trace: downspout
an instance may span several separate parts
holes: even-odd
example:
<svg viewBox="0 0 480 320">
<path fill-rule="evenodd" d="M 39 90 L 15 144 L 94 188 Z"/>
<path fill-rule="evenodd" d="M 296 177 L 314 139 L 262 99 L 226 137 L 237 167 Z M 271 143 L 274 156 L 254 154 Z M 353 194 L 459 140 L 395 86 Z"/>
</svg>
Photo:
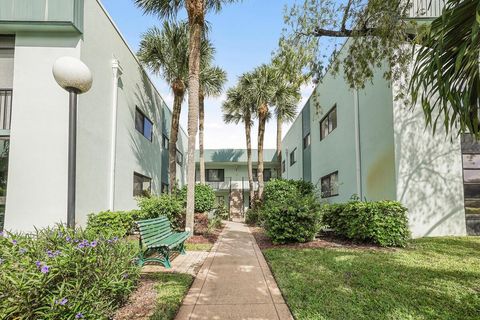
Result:
<svg viewBox="0 0 480 320">
<path fill-rule="evenodd" d="M 111 138 L 110 163 L 110 170 L 109 193 L 109 210 L 114 212 L 115 188 L 115 181 L 116 159 L 117 130 L 117 121 L 118 99 L 118 85 L 119 79 L 121 72 L 121 70 L 118 59 L 114 59 L 112 62 L 113 79 L 112 92 L 112 101 Z"/>
<path fill-rule="evenodd" d="M 359 93 L 357 89 L 354 89 L 354 102 L 355 134 L 355 138 L 356 160 L 356 175 L 357 193 L 360 200 L 363 200 L 362 177 L 361 158 L 361 152 L 360 129 L 359 106 Z"/>
</svg>

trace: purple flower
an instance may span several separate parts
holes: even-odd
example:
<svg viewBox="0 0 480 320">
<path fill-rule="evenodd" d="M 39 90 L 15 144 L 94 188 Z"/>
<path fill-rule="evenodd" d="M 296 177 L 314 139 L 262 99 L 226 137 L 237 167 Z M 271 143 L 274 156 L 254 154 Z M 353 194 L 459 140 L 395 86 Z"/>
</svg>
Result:
<svg viewBox="0 0 480 320">
<path fill-rule="evenodd" d="M 96 247 L 98 243 L 98 241 L 94 240 L 96 241 L 92 241 L 90 244 L 91 247 Z"/>
<path fill-rule="evenodd" d="M 119 238 L 118 237 L 114 237 L 113 240 L 114 242 L 118 241 Z"/>
<path fill-rule="evenodd" d="M 55 303 L 63 306 L 67 304 L 68 300 L 69 299 L 64 298 L 63 299 L 59 301 L 57 300 L 56 299 Z"/>
<path fill-rule="evenodd" d="M 82 313 L 77 313 L 75 317 L 77 319 L 83 319 L 84 317 Z"/>
<path fill-rule="evenodd" d="M 67 243 L 68 242 L 72 241 L 71 240 L 71 239 L 68 235 L 66 238 Z"/>
<path fill-rule="evenodd" d="M 27 252 L 27 249 L 23 248 L 20 248 L 19 251 L 20 254 L 23 254 Z"/>
<path fill-rule="evenodd" d="M 0 237 L 3 237 L 4 235 L 3 231 L 0 231 Z"/>
<path fill-rule="evenodd" d="M 42 264 L 41 262 L 37 260 L 35 263 L 38 268 L 40 268 Z"/>
<path fill-rule="evenodd" d="M 125 279 L 128 278 L 128 274 L 126 273 L 125 272 L 122 276 L 124 280 Z"/>
<path fill-rule="evenodd" d="M 50 271 L 49 270 L 50 267 L 46 265 L 43 265 L 41 268 L 41 273 L 46 274 Z"/>
<path fill-rule="evenodd" d="M 15 245 L 17 245 L 18 241 L 17 243 L 17 240 L 12 240 L 12 244 Z"/>
</svg>

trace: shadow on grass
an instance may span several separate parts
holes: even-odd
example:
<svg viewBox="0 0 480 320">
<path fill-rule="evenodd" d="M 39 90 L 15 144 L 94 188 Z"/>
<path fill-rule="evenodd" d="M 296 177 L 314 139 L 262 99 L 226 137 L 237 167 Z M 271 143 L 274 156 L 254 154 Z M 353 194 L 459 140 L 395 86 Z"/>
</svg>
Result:
<svg viewBox="0 0 480 320">
<path fill-rule="evenodd" d="M 193 281 L 193 276 L 187 274 L 171 273 L 159 273 L 152 275 L 158 283 L 155 286 L 157 293 L 157 305 L 154 313 L 150 319 L 155 320 L 165 320 L 174 319 L 182 303 L 183 299 L 187 293 Z"/>
<path fill-rule="evenodd" d="M 302 250 L 280 249 L 265 249 L 265 255 L 292 311 L 297 319 L 480 319 L 480 250 L 480 238 L 440 238 L 438 239 L 424 239 L 413 242 L 413 247 L 409 249 L 386 252 L 345 249 L 306 249 Z"/>
</svg>

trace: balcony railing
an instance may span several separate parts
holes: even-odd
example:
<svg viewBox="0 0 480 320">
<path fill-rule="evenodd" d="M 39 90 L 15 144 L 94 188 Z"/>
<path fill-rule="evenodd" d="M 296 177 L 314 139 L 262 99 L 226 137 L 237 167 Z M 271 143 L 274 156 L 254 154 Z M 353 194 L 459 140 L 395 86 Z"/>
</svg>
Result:
<svg viewBox="0 0 480 320">
<path fill-rule="evenodd" d="M 233 179 L 229 177 L 225 177 L 224 181 L 215 182 L 207 181 L 206 184 L 210 186 L 216 191 L 242 190 L 247 191 L 249 190 L 249 183 L 247 179 L 243 180 L 231 180 Z M 254 182 L 254 189 L 257 190 L 258 188 L 258 182 Z M 198 179 L 196 183 L 199 183 Z"/>
<path fill-rule="evenodd" d="M 410 7 L 409 12 L 409 17 L 414 18 L 435 18 L 440 16 L 445 4 L 445 0 L 404 0 L 409 2 Z"/>
<path fill-rule="evenodd" d="M 11 119 L 12 101 L 12 97 L 13 91 L 10 89 L 0 89 L 0 130 L 10 130 Z"/>
</svg>

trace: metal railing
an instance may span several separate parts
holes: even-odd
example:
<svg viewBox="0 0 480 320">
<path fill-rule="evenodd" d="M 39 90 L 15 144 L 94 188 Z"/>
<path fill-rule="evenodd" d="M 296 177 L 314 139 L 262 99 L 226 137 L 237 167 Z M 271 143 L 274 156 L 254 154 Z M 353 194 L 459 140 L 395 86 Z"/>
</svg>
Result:
<svg viewBox="0 0 480 320">
<path fill-rule="evenodd" d="M 409 17 L 414 18 L 435 18 L 440 16 L 445 5 L 445 0 L 407 0 L 410 6 L 409 11 Z"/>
<path fill-rule="evenodd" d="M 10 130 L 11 120 L 12 101 L 13 91 L 12 89 L 0 89 L 0 130 Z"/>
</svg>

